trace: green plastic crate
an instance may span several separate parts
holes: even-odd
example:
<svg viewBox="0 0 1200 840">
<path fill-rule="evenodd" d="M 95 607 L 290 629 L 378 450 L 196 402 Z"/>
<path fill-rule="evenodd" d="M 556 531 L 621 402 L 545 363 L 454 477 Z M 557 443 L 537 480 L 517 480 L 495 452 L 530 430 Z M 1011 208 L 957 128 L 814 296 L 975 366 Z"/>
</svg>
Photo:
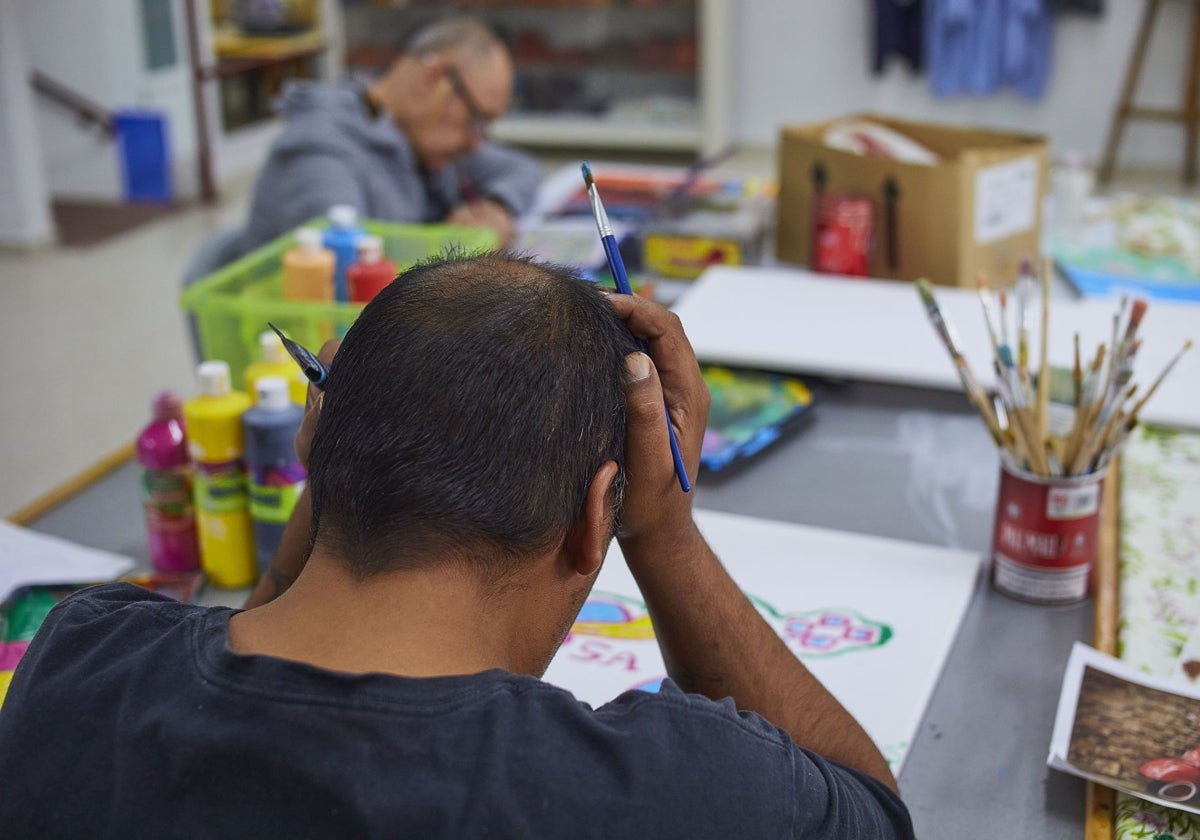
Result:
<svg viewBox="0 0 1200 840">
<path fill-rule="evenodd" d="M 290 301 L 282 298 L 282 255 L 295 245 L 295 233 L 289 233 L 263 246 L 187 288 L 179 299 L 184 309 L 194 314 L 204 359 L 218 359 L 229 363 L 234 388 L 244 388 L 244 368 L 260 358 L 259 337 L 271 321 L 290 338 L 317 352 L 327 338 L 344 336 L 363 308 L 363 304 Z M 444 225 L 410 225 L 364 220 L 359 223 L 368 233 L 382 237 L 385 255 L 402 271 L 418 260 L 444 253 L 449 247 L 471 253 L 494 250 L 499 242 L 495 233 L 486 229 Z M 308 225 L 323 228 L 328 225 L 323 218 Z"/>
</svg>

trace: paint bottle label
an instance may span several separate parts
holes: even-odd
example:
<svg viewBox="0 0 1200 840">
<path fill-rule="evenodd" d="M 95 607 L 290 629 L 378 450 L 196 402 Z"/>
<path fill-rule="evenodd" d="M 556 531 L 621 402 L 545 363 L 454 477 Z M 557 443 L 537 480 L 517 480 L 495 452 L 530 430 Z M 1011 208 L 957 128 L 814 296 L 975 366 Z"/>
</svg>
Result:
<svg viewBox="0 0 1200 840">
<path fill-rule="evenodd" d="M 149 527 L 162 531 L 176 531 L 194 527 L 193 484 L 190 470 L 184 466 L 171 469 L 146 469 L 142 471 L 141 484 L 142 502 Z"/>
<path fill-rule="evenodd" d="M 196 506 L 202 511 L 209 514 L 222 514 L 244 512 L 247 507 L 247 494 L 246 479 L 241 459 L 216 463 L 196 463 L 195 498 Z"/>
<path fill-rule="evenodd" d="M 306 471 L 298 463 L 275 467 L 254 467 L 250 478 L 249 491 L 249 500 L 251 515 L 256 521 L 282 525 L 287 522 L 306 484 Z"/>
</svg>

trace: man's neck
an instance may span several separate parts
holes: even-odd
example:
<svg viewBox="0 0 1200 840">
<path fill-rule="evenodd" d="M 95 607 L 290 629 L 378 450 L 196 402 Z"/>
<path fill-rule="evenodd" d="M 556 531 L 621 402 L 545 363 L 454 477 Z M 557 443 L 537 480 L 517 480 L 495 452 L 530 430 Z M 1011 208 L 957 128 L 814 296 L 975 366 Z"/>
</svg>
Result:
<svg viewBox="0 0 1200 840">
<path fill-rule="evenodd" d="M 452 562 L 414 570 L 381 573 L 359 581 L 331 556 L 315 551 L 302 573 L 288 590 L 269 604 L 232 616 L 229 645 L 235 653 L 269 655 L 343 672 L 358 673 L 378 672 L 418 677 L 477 673 L 496 668 L 519 673 L 538 672 L 537 654 L 529 649 L 530 638 L 538 638 L 538 616 L 521 603 L 526 593 L 521 587 L 511 588 L 504 594 L 488 594 L 477 578 Z"/>
</svg>

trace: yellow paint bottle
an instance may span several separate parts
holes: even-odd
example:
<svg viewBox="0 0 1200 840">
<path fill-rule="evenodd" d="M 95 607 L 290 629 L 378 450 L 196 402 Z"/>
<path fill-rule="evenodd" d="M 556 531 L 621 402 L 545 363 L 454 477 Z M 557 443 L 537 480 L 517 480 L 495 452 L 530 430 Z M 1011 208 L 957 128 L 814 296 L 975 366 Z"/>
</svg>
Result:
<svg viewBox="0 0 1200 840">
<path fill-rule="evenodd" d="M 259 379 L 268 376 L 280 377 L 287 381 L 289 398 L 291 402 L 301 406 L 305 406 L 307 393 L 307 381 L 294 360 L 289 356 L 280 339 L 273 331 L 267 330 L 260 335 L 260 344 L 261 356 L 260 360 L 249 365 L 245 370 L 245 380 L 246 390 L 257 405 L 257 393 L 256 384 Z"/>
<path fill-rule="evenodd" d="M 230 588 L 248 587 L 256 582 L 257 569 L 244 460 L 243 414 L 251 405 L 250 396 L 231 388 L 229 367 L 224 361 L 207 361 L 197 367 L 197 377 L 200 393 L 184 405 L 189 452 L 194 467 L 195 509 L 200 542 L 202 568 L 215 586 Z"/>
</svg>

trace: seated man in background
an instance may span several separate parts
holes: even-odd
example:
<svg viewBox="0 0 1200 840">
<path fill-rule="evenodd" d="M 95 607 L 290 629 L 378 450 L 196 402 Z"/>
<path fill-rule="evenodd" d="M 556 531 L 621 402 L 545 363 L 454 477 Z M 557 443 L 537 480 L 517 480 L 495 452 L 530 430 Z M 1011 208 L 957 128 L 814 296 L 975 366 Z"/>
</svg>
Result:
<svg viewBox="0 0 1200 840">
<path fill-rule="evenodd" d="M 646 299 L 606 294 L 563 269 L 496 254 L 424 264 L 404 273 L 366 306 L 332 359 L 325 393 L 312 398 L 296 445 L 311 477 L 273 565 L 244 611 L 183 605 L 124 583 L 74 594 L 53 610 L 22 659 L 0 717 L 0 825 L 19 836 L 90 833 L 113 835 L 500 837 L 707 837 L 910 838 L 912 829 L 887 764 L 860 726 L 781 641 L 727 574 L 693 521 L 691 497 L 676 482 L 663 412 L 665 399 L 689 473 L 697 470 L 709 402 L 699 367 L 677 317 Z M 656 695 L 632 690 L 595 710 L 540 679 L 593 586 L 614 533 L 646 601 L 671 678 Z M 631 333 L 647 340 L 650 356 L 636 351 Z"/>
<path fill-rule="evenodd" d="M 507 49 L 483 23 L 472 17 L 454 16 L 425 25 L 408 37 L 400 55 L 383 75 L 365 87 L 359 83 L 296 82 L 286 87 L 278 105 L 286 124 L 256 182 L 247 223 L 239 245 L 246 252 L 341 204 L 354 207 L 361 217 L 408 223 L 448 222 L 489 227 L 498 233 L 503 246 L 512 243 L 515 217 L 531 208 L 541 173 L 532 157 L 485 141 L 488 125 L 506 111 L 512 95 L 513 65 Z"/>
</svg>

